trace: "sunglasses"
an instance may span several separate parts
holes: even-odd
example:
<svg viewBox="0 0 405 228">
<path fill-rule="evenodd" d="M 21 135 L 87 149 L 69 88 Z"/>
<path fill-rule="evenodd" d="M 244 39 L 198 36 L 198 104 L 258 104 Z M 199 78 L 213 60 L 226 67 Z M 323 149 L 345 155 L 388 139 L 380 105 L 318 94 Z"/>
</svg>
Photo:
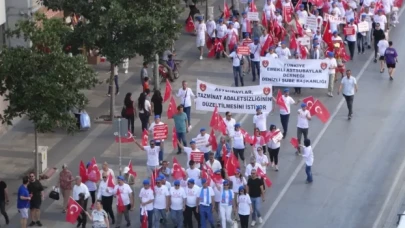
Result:
<svg viewBox="0 0 405 228">
<path fill-rule="evenodd" d="M 101 178 L 105 179 L 108 177 L 104 176 Z"/>
<path fill-rule="evenodd" d="M 156 144 L 150 144 L 150 146 L 154 146 Z"/>
<path fill-rule="evenodd" d="M 179 185 L 174 185 L 177 186 L 181 186 Z"/>
<path fill-rule="evenodd" d="M 233 116 L 230 114 L 231 115 L 226 115 L 229 117 Z"/>
</svg>

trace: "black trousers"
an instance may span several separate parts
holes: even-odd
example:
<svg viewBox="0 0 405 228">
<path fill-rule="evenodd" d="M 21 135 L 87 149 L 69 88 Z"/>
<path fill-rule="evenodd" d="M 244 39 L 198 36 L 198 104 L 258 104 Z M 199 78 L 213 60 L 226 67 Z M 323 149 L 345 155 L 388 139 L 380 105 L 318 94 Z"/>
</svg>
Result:
<svg viewBox="0 0 405 228">
<path fill-rule="evenodd" d="M 343 94 L 343 95 L 345 98 L 348 110 L 349 110 L 349 115 L 352 115 L 353 111 L 352 109 L 353 105 L 354 95 L 348 96 Z"/>
<path fill-rule="evenodd" d="M 134 134 L 134 124 L 135 118 L 134 114 L 130 115 L 125 118 L 128 120 L 128 131 L 131 131 L 132 134 Z"/>
<path fill-rule="evenodd" d="M 350 54 L 350 58 L 353 59 L 354 55 L 356 41 L 347 41 L 348 43 L 349 52 Z"/>
<path fill-rule="evenodd" d="M 95 203 L 96 201 L 96 191 L 89 191 L 91 198 L 92 205 L 91 203 L 92 207 Z"/>
<path fill-rule="evenodd" d="M 113 205 L 112 207 L 113 201 L 113 196 L 102 196 L 101 201 L 103 208 L 110 217 L 112 222 L 115 222 L 115 218 L 113 210 Z"/>
<path fill-rule="evenodd" d="M 375 57 L 373 58 L 377 59 L 378 47 L 378 45 L 377 45 L 379 41 L 380 40 L 375 40 L 374 38 L 374 53 L 375 51 L 374 55 Z"/>
<path fill-rule="evenodd" d="M 239 158 L 239 156 L 242 161 L 246 160 L 245 159 L 244 154 L 244 149 L 239 149 L 233 148 L 234 155 L 235 155 L 238 160 Z"/>
<path fill-rule="evenodd" d="M 139 117 L 141 121 L 142 131 L 145 129 L 147 130 L 148 128 L 149 114 L 145 113 L 139 113 Z"/>
<path fill-rule="evenodd" d="M 281 124 L 283 128 L 284 134 L 283 132 L 284 137 L 286 135 L 288 130 L 288 126 L 290 114 L 288 114 L 284 115 L 280 114 L 280 118 Z"/>
<path fill-rule="evenodd" d="M 194 217 L 196 218 L 199 228 L 201 226 L 200 221 L 200 214 L 196 211 L 197 207 L 192 207 L 186 206 L 184 213 L 183 211 L 184 223 L 184 227 L 187 228 L 193 228 L 193 223 L 192 216 L 194 213 Z"/>
<path fill-rule="evenodd" d="M 241 225 L 241 228 L 248 228 L 249 224 L 248 225 L 249 221 L 249 215 L 241 215 L 239 214 L 240 221 Z"/>
<path fill-rule="evenodd" d="M 87 206 L 88 200 L 87 198 L 84 202 L 84 206 L 83 204 L 82 206 L 79 201 L 75 201 L 80 205 L 81 205 L 83 209 L 81 213 L 78 217 L 77 219 L 78 223 L 78 226 L 76 227 L 80 227 L 81 226 L 82 228 L 86 228 L 87 218 L 87 216 L 84 211 L 87 210 Z"/>
<path fill-rule="evenodd" d="M 0 212 L 4 217 L 7 225 L 9 222 L 9 218 L 7 213 L 5 209 L 5 201 L 0 201 Z"/>
<path fill-rule="evenodd" d="M 279 164 L 278 163 L 278 156 L 280 148 L 280 147 L 276 149 L 273 149 L 269 148 L 270 160 L 272 163 L 274 160 L 275 165 Z"/>
</svg>

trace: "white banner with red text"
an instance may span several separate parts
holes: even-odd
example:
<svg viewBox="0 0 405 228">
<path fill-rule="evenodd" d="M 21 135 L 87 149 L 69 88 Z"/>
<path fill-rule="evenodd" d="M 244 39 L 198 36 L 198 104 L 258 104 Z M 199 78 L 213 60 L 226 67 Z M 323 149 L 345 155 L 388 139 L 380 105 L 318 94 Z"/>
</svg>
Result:
<svg viewBox="0 0 405 228">
<path fill-rule="evenodd" d="M 319 88 L 328 88 L 329 79 L 328 70 L 328 62 L 324 60 L 320 59 L 315 60 L 283 59 L 275 59 L 263 57 L 262 56 L 260 66 L 260 85 L 268 85 L 287 87 L 296 87 Z"/>
<path fill-rule="evenodd" d="M 263 112 L 270 112 L 272 109 L 272 85 L 270 84 L 254 86 L 238 87 L 232 87 L 212 84 L 197 79 L 197 88 L 196 109 L 204 111 L 214 111 L 216 105 L 218 108 L 218 112 L 225 112 L 229 111 L 233 113 L 239 113 L 256 114 L 256 106 L 261 106 Z"/>
</svg>

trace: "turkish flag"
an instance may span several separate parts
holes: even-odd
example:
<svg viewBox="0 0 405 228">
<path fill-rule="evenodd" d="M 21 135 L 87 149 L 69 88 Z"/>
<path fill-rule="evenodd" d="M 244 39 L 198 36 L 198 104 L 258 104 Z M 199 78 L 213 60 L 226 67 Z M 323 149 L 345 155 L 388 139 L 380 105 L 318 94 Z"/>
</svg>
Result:
<svg viewBox="0 0 405 228">
<path fill-rule="evenodd" d="M 317 8 L 321 8 L 322 7 L 324 3 L 323 0 L 309 0 L 310 4 L 311 2 L 313 6 L 314 4 Z"/>
<path fill-rule="evenodd" d="M 210 36 L 207 34 L 206 35 L 206 40 L 205 38 L 206 42 L 206 45 L 207 49 L 211 50 L 211 49 L 213 46 L 212 40 Z"/>
<path fill-rule="evenodd" d="M 219 124 L 218 122 L 217 130 L 221 132 L 224 135 L 228 134 L 227 133 L 227 127 L 224 120 L 220 114 L 218 114 L 218 118 Z"/>
<path fill-rule="evenodd" d="M 110 172 L 107 179 L 107 187 L 114 188 L 115 188 L 115 186 L 112 174 Z"/>
<path fill-rule="evenodd" d="M 256 5 L 254 2 L 254 0 L 252 0 L 250 4 L 250 12 L 258 12 Z"/>
<path fill-rule="evenodd" d="M 301 24 L 300 23 L 297 19 L 295 19 L 296 23 L 297 31 L 297 35 L 298 33 L 299 37 L 303 37 L 304 35 L 304 29 L 303 29 Z"/>
<path fill-rule="evenodd" d="M 332 34 L 330 27 L 330 23 L 328 19 L 326 22 L 325 30 L 324 28 L 324 33 L 322 37 L 323 41 L 329 46 L 333 45 L 332 38 Z"/>
<path fill-rule="evenodd" d="M 346 12 L 349 8 L 349 6 L 347 2 L 343 0 L 342 3 L 344 9 Z"/>
<path fill-rule="evenodd" d="M 310 110 L 311 110 L 311 108 L 315 102 L 315 100 L 313 96 L 310 96 L 305 98 L 301 101 L 307 105 L 307 109 Z"/>
<path fill-rule="evenodd" d="M 210 123 L 210 127 L 214 128 L 218 126 L 218 108 L 216 105 L 215 107 L 211 117 Z"/>
<path fill-rule="evenodd" d="M 142 219 L 141 228 L 148 228 L 148 215 L 146 210 L 143 206 L 141 209 Z"/>
<path fill-rule="evenodd" d="M 251 33 L 251 22 L 250 21 L 246 19 L 246 31 L 249 33 Z"/>
<path fill-rule="evenodd" d="M 329 12 L 330 10 L 331 5 L 328 0 L 323 0 L 323 3 L 322 12 Z"/>
<path fill-rule="evenodd" d="M 180 164 L 176 158 L 177 157 L 173 157 L 173 163 L 172 172 L 172 176 L 175 180 L 179 180 L 184 178 L 185 176 L 186 178 L 186 174 Z"/>
<path fill-rule="evenodd" d="M 266 15 L 267 14 L 263 12 L 262 14 L 261 21 L 263 27 L 267 30 L 268 30 L 268 25 Z"/>
<path fill-rule="evenodd" d="M 87 171 L 86 167 L 83 162 L 84 161 L 80 161 L 79 170 L 79 174 L 81 178 L 83 183 L 85 183 L 88 179 Z"/>
<path fill-rule="evenodd" d="M 282 9 L 282 0 L 276 0 L 275 8 L 278 9 Z"/>
<path fill-rule="evenodd" d="M 251 141 L 252 143 L 251 144 L 255 145 L 257 144 L 262 145 L 266 144 L 265 143 L 264 137 L 260 136 L 258 138 L 255 134 L 254 136 L 251 136 Z"/>
<path fill-rule="evenodd" d="M 233 32 L 231 37 L 229 43 L 228 47 L 230 51 L 234 50 L 234 48 L 237 44 L 238 38 L 237 34 L 234 32 Z"/>
<path fill-rule="evenodd" d="M 133 160 L 130 160 L 128 166 L 129 170 L 128 173 L 131 174 L 135 179 L 137 177 L 137 173 L 133 170 L 132 161 Z"/>
<path fill-rule="evenodd" d="M 240 130 L 244 137 L 244 141 L 249 144 L 253 144 L 253 142 L 252 138 L 249 133 L 242 128 L 240 128 Z"/>
<path fill-rule="evenodd" d="M 201 177 L 202 179 L 206 179 L 208 185 L 210 185 L 211 181 L 211 174 L 209 174 L 208 168 L 205 164 L 204 162 L 201 166 Z"/>
<path fill-rule="evenodd" d="M 212 128 L 210 133 L 209 142 L 210 143 L 212 147 L 212 151 L 216 151 L 218 146 L 217 141 L 215 135 L 214 129 Z"/>
<path fill-rule="evenodd" d="M 263 179 L 267 187 L 271 187 L 272 183 L 271 181 L 263 171 L 259 168 L 257 168 L 257 175 Z"/>
<path fill-rule="evenodd" d="M 234 159 L 232 157 L 233 154 L 231 154 L 231 155 L 227 160 L 225 163 L 225 168 L 227 172 L 227 175 L 230 176 L 234 176 L 236 173 L 236 167 L 237 169 L 235 162 L 234 164 Z"/>
<path fill-rule="evenodd" d="M 289 48 L 292 49 L 297 49 L 298 45 L 296 38 L 296 34 L 292 32 L 290 36 L 291 37 L 290 39 L 290 43 Z"/>
<path fill-rule="evenodd" d="M 300 44 L 297 46 L 299 46 L 300 56 L 301 54 L 301 59 L 307 59 L 307 53 L 308 55 L 307 49 L 306 47 Z"/>
<path fill-rule="evenodd" d="M 166 81 L 165 92 L 163 102 L 167 102 L 165 101 L 169 100 L 170 97 L 172 92 L 172 88 L 169 80 L 167 78 Z"/>
<path fill-rule="evenodd" d="M 142 146 L 147 146 L 148 144 L 148 140 L 149 142 L 148 137 L 148 132 L 145 128 L 142 134 Z"/>
<path fill-rule="evenodd" d="M 269 34 L 268 34 L 266 39 L 261 49 L 261 56 L 265 56 L 265 53 L 270 47 L 271 46 L 273 45 L 273 40 L 271 35 Z"/>
<path fill-rule="evenodd" d="M 223 14 L 225 19 L 226 19 L 230 18 L 231 15 L 230 10 L 227 3 L 224 1 L 224 9 Z"/>
<path fill-rule="evenodd" d="M 78 217 L 82 211 L 83 210 L 81 206 L 71 197 L 70 197 L 68 201 L 66 215 L 66 222 L 68 222 L 74 224 L 76 223 Z"/>
<path fill-rule="evenodd" d="M 156 183 L 155 181 L 158 176 L 158 169 L 156 169 L 152 172 L 151 179 L 151 184 L 150 186 L 154 193 L 155 189 Z"/>
<path fill-rule="evenodd" d="M 275 131 L 273 132 L 269 131 L 264 138 L 264 139 L 266 143 L 270 141 L 271 140 L 281 132 L 279 131 Z"/>
<path fill-rule="evenodd" d="M 117 188 L 116 197 L 117 195 L 117 211 L 121 213 L 123 213 L 125 210 L 125 206 L 123 202 L 122 196 L 119 188 Z"/>
<path fill-rule="evenodd" d="M 97 165 L 96 159 L 93 157 L 91 161 L 91 163 L 87 170 L 88 172 L 88 179 L 93 182 L 94 182 L 98 183 L 96 182 L 100 181 L 100 171 Z"/>
<path fill-rule="evenodd" d="M 173 125 L 172 134 L 172 142 L 173 148 L 177 148 L 178 144 L 178 142 L 176 130 L 174 126 Z"/>
<path fill-rule="evenodd" d="M 228 156 L 228 152 L 225 143 L 222 147 L 222 160 L 225 165 L 228 159 L 227 154 Z"/>
<path fill-rule="evenodd" d="M 135 141 L 133 134 L 129 131 L 128 131 L 126 136 L 115 136 L 115 142 L 120 143 L 118 142 L 125 143 L 131 143 Z"/>
<path fill-rule="evenodd" d="M 168 105 L 167 115 L 169 119 L 171 119 L 175 113 L 176 109 L 177 111 L 177 106 L 174 98 L 173 95 L 170 100 L 169 107 Z"/>
<path fill-rule="evenodd" d="M 302 3 L 302 0 L 299 0 L 295 6 L 294 11 L 295 9 L 295 12 L 299 11 L 301 9 L 299 8 Z"/>
<path fill-rule="evenodd" d="M 212 181 L 216 184 L 222 184 L 223 179 L 222 178 L 221 173 L 218 174 L 216 173 L 212 174 L 211 177 Z"/>
<path fill-rule="evenodd" d="M 288 111 L 287 107 L 283 98 L 282 99 L 282 94 L 280 89 L 278 89 L 276 100 L 276 104 L 279 105 L 280 109 L 284 109 L 284 110 Z"/>
<path fill-rule="evenodd" d="M 291 138 L 290 142 L 293 147 L 297 149 L 298 149 L 299 145 L 298 139 L 296 138 Z"/>
<path fill-rule="evenodd" d="M 330 114 L 326 107 L 318 100 L 316 100 L 310 111 L 312 113 L 318 117 L 321 121 L 321 122 L 325 123 L 329 120 L 330 116 Z"/>
<path fill-rule="evenodd" d="M 186 32 L 189 32 L 190 33 L 195 31 L 195 25 L 191 16 L 191 15 L 187 18 L 185 28 Z"/>
</svg>

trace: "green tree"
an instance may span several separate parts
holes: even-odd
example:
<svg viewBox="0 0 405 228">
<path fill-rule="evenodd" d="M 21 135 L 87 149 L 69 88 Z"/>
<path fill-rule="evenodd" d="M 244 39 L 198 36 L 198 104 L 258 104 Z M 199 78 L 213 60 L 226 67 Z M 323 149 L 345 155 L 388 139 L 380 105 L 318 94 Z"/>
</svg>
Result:
<svg viewBox="0 0 405 228">
<path fill-rule="evenodd" d="M 133 58 L 138 54 L 143 55 L 146 61 L 152 60 L 154 55 L 169 47 L 179 32 L 180 26 L 176 25 L 175 21 L 178 17 L 180 11 L 176 8 L 179 0 L 99 0 L 95 1 L 83 0 L 43 0 L 44 5 L 54 10 L 61 10 L 79 15 L 84 18 L 84 22 L 80 23 L 75 27 L 73 36 L 70 37 L 70 42 L 82 45 L 89 49 L 97 49 L 100 55 L 105 56 L 110 63 L 111 74 L 108 86 L 113 87 L 114 70 L 114 66 L 118 65 L 128 58 Z M 110 121 L 114 118 L 115 95 L 112 91 L 110 103 Z"/>
<path fill-rule="evenodd" d="M 70 133 L 77 131 L 76 118 L 68 111 L 73 108 L 83 109 L 88 100 L 80 90 L 93 88 L 97 82 L 95 72 L 87 66 L 85 59 L 81 56 L 71 57 L 64 52 L 62 38 L 72 31 L 59 19 L 46 19 L 44 15 L 34 15 L 33 20 L 25 20 L 18 23 L 15 30 L 7 32 L 9 37 L 21 37 L 32 42 L 32 47 L 13 47 L 5 48 L 0 54 L 0 93 L 10 104 L 0 116 L 1 123 L 11 125 L 14 118 L 25 116 L 34 124 L 35 134 L 35 152 L 38 147 L 37 132 L 50 132 L 57 128 L 64 128 Z M 36 152 L 35 161 L 35 170 L 38 175 L 38 158 Z"/>
</svg>

